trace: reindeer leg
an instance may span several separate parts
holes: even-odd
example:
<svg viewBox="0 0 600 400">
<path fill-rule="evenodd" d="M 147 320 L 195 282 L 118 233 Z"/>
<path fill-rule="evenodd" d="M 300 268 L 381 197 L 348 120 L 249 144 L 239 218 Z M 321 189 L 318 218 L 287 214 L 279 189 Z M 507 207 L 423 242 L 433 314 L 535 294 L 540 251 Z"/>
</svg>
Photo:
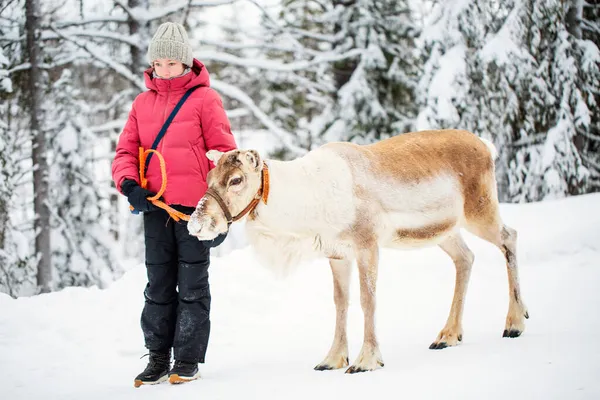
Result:
<svg viewBox="0 0 600 400">
<path fill-rule="evenodd" d="M 525 319 L 529 319 L 529 314 L 521 295 L 518 273 L 518 265 L 516 257 L 516 251 L 517 231 L 502 223 L 497 213 L 493 224 L 474 224 L 467 228 L 473 233 L 485 240 L 495 245 L 501 250 L 505 257 L 508 277 L 509 289 L 509 306 L 503 333 L 503 337 L 515 338 L 521 335 L 525 328 Z"/>
<path fill-rule="evenodd" d="M 375 331 L 375 324 L 374 320 L 376 301 L 376 286 L 378 267 L 378 254 L 379 250 L 376 241 L 369 246 L 362 248 L 356 250 L 360 281 L 361 304 L 364 315 L 364 339 L 362 348 L 356 360 L 346 371 L 346 373 L 354 373 L 374 370 L 384 365 L 379 349 Z"/>
<path fill-rule="evenodd" d="M 349 288 L 351 269 L 351 260 L 341 260 L 331 259 L 329 260 L 333 276 L 334 290 L 334 300 L 336 308 L 336 324 L 334 338 L 332 345 L 327 355 L 323 361 L 314 368 L 316 370 L 326 370 L 337 369 L 348 366 L 347 322 L 347 313 L 349 302 Z"/>
<path fill-rule="evenodd" d="M 518 269 L 516 257 L 516 244 L 517 232 L 508 226 L 504 225 L 501 232 L 501 243 L 499 247 L 505 256 L 507 268 L 509 287 L 509 310 L 507 315 L 503 337 L 508 337 L 512 338 L 520 336 L 525 328 L 524 319 L 530 318 L 527 309 L 522 300 L 518 275 Z"/>
<path fill-rule="evenodd" d="M 456 273 L 455 290 L 450 312 L 445 326 L 439 334 L 434 342 L 430 345 L 429 349 L 442 349 L 451 346 L 457 345 L 462 339 L 462 318 L 464 302 L 471 270 L 474 258 L 473 254 L 467 246 L 460 234 L 454 234 L 439 245 L 453 260 L 456 268 Z"/>
</svg>

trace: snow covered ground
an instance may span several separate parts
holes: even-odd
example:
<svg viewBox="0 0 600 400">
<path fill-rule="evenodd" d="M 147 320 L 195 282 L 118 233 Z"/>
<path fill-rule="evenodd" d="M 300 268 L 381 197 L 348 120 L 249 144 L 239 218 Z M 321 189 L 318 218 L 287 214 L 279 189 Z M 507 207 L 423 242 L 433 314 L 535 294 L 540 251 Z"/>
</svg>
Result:
<svg viewBox="0 0 600 400">
<path fill-rule="evenodd" d="M 476 256 L 465 308 L 463 343 L 453 349 L 433 350 L 427 349 L 445 322 L 450 305 L 454 282 L 454 268 L 449 258 L 437 248 L 406 252 L 382 250 L 378 290 L 377 329 L 385 367 L 374 372 L 346 375 L 343 370 L 318 372 L 311 369 L 324 358 L 333 337 L 334 311 L 331 276 L 325 260 L 306 265 L 289 278 L 281 281 L 257 264 L 250 249 L 237 250 L 224 257 L 214 259 L 211 268 L 213 303 L 211 342 L 201 380 L 181 386 L 159 385 L 133 389 L 133 379 L 146 365 L 145 351 L 138 321 L 143 302 L 144 265 L 137 265 L 106 290 L 72 288 L 56 293 L 15 300 L 0 293 L 0 399 L 48 399 L 286 399 L 600 399 L 600 194 L 534 204 L 501 206 L 505 222 L 519 230 L 519 255 L 522 291 L 530 315 L 524 335 L 516 339 L 501 338 L 508 303 L 507 276 L 500 251 L 472 236 L 466 237 Z M 356 274 L 353 281 L 349 321 L 350 358 L 356 357 L 362 342 L 362 319 Z"/>
</svg>

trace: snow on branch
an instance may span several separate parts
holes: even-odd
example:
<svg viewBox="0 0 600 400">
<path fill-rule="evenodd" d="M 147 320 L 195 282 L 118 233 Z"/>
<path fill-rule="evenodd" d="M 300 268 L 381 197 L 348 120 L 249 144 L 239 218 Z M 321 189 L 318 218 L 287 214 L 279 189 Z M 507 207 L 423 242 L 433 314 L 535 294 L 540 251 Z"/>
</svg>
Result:
<svg viewBox="0 0 600 400">
<path fill-rule="evenodd" d="M 93 57 L 93 58 L 111 68 L 127 80 L 132 83 L 142 91 L 146 90 L 142 80 L 137 77 L 125 66 L 116 62 L 106 55 L 100 50 L 93 47 L 97 47 L 91 43 L 83 44 L 80 43 L 75 39 L 60 31 L 53 26 L 51 26 L 51 30 L 64 39 L 72 43 L 78 47 L 84 50 Z"/>
<path fill-rule="evenodd" d="M 83 53 L 73 53 L 70 57 L 66 57 L 59 62 L 54 62 L 50 64 L 46 63 L 42 63 L 38 65 L 38 68 L 45 70 L 52 70 L 58 67 L 72 63 L 78 59 L 83 57 Z M 32 65 L 28 62 L 21 64 L 14 67 L 8 70 L 9 75 L 19 71 L 28 70 Z"/>
<path fill-rule="evenodd" d="M 600 27 L 596 24 L 586 20 L 581 20 L 581 22 L 583 29 L 593 32 L 597 34 L 600 34 Z"/>
<path fill-rule="evenodd" d="M 207 39 L 202 39 L 202 44 L 219 48 L 231 50 L 246 50 L 251 49 L 270 50 L 282 52 L 293 53 L 301 52 L 315 56 L 321 54 L 321 52 L 304 47 L 290 46 L 291 47 L 261 43 L 252 43 L 254 44 L 246 43 L 247 44 L 241 43 L 222 41 L 218 41 Z"/>
<path fill-rule="evenodd" d="M 342 54 L 328 53 L 323 56 L 317 57 L 311 60 L 288 63 L 283 63 L 266 60 L 261 60 L 242 58 L 232 55 L 220 52 L 209 51 L 203 53 L 202 59 L 247 67 L 256 67 L 262 69 L 273 71 L 287 72 L 305 70 L 312 66 L 324 63 L 329 63 L 359 56 L 364 52 L 364 49 L 353 49 Z"/>
<path fill-rule="evenodd" d="M 262 15 L 265 19 L 265 22 L 269 22 L 271 26 L 279 32 L 289 34 L 287 35 L 301 47 L 304 47 L 297 40 L 296 36 L 312 38 L 313 39 L 319 40 L 324 42 L 335 43 L 343 38 L 341 31 L 337 36 L 321 34 L 301 29 L 295 28 L 288 28 L 284 27 L 271 17 L 264 7 L 255 0 L 246 0 L 254 5 L 261 11 Z"/>
<path fill-rule="evenodd" d="M 246 106 L 265 127 L 278 136 L 284 146 L 295 155 L 298 156 L 305 154 L 307 150 L 295 144 L 295 135 L 281 128 L 263 112 L 259 108 L 248 95 L 238 88 L 218 80 L 211 80 L 211 86 L 222 94 L 235 99 Z"/>
<path fill-rule="evenodd" d="M 578 130 L 576 134 L 581 135 L 592 141 L 600 142 L 600 136 L 596 135 L 594 135 L 583 130 Z"/>
<path fill-rule="evenodd" d="M 116 5 L 123 9 L 123 10 L 129 17 L 129 19 L 134 20 L 136 20 L 136 16 L 134 11 L 121 1 L 119 0 L 113 0 Z"/>
<path fill-rule="evenodd" d="M 97 15 L 87 18 L 79 20 L 68 20 L 54 23 L 55 28 L 63 28 L 75 26 L 104 23 L 116 23 L 123 24 L 127 23 L 132 19 L 136 20 L 143 24 L 150 21 L 157 20 L 182 11 L 190 7 L 192 8 L 213 7 L 236 3 L 239 0 L 227 0 L 197 1 L 181 0 L 160 8 L 160 11 L 150 11 L 141 7 L 132 8 L 128 7 L 122 0 L 115 0 L 115 3 L 124 10 L 125 15 L 116 16 L 108 15 Z"/>
<path fill-rule="evenodd" d="M 143 23 L 164 18 L 176 13 L 181 12 L 189 8 L 195 8 L 214 7 L 224 5 L 233 4 L 239 0 L 223 0 L 201 1 L 192 1 L 186 0 L 174 2 L 168 5 L 161 7 L 160 10 L 149 10 L 140 7 L 132 8 L 128 8 L 119 0 L 114 1 L 119 4 L 131 17 L 131 18 Z"/>
<path fill-rule="evenodd" d="M 94 110 L 96 112 L 104 112 L 113 109 L 123 100 L 128 99 L 128 102 L 132 95 L 136 95 L 132 89 L 125 89 L 116 93 L 112 97 L 107 103 L 103 104 L 99 104 L 95 105 Z"/>
<path fill-rule="evenodd" d="M 243 108 L 235 108 L 237 109 L 227 110 L 226 109 L 226 113 L 229 119 L 239 118 L 248 116 L 250 113 L 249 109 Z"/>
<path fill-rule="evenodd" d="M 74 20 L 70 21 L 68 20 L 54 23 L 53 26 L 60 29 L 73 26 L 78 26 L 92 24 L 120 23 L 127 23 L 129 19 L 125 16 L 98 16 L 94 17 L 88 18 L 81 20 Z"/>
<path fill-rule="evenodd" d="M 600 162 L 592 159 L 586 155 L 584 154 L 579 154 L 580 157 L 584 160 L 587 165 L 593 167 L 596 173 L 600 172 Z"/>
<path fill-rule="evenodd" d="M 508 144 L 507 145 L 511 147 L 522 147 L 536 145 L 540 145 L 545 139 L 547 135 L 546 133 L 539 133 L 537 134 L 528 136 Z"/>
<path fill-rule="evenodd" d="M 136 35 L 124 35 L 112 32 L 97 30 L 70 30 L 67 32 L 63 32 L 67 35 L 73 37 L 85 37 L 102 38 L 122 42 L 130 46 L 138 47 L 136 48 L 144 50 L 139 40 Z M 51 40 L 56 39 L 62 36 L 45 31 L 41 38 L 43 40 Z M 51 29 L 51 27 L 45 27 Z"/>
<path fill-rule="evenodd" d="M 122 119 L 124 120 L 115 120 L 99 125 L 94 126 L 87 128 L 87 130 L 93 133 L 99 133 L 114 130 L 122 130 L 125 125 L 127 121 L 128 120 Z"/>
</svg>

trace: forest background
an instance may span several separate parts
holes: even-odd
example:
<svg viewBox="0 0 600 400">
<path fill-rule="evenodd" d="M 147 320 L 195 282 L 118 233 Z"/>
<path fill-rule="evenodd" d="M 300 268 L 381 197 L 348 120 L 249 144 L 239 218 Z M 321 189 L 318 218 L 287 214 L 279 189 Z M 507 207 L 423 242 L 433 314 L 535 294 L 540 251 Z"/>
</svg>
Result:
<svg viewBox="0 0 600 400">
<path fill-rule="evenodd" d="M 15 297 L 51 291 L 70 286 L 98 286 L 103 288 L 122 275 L 129 259 L 143 260 L 141 217 L 129 213 L 125 199 L 116 192 L 110 176 L 110 162 L 134 97 L 145 89 L 142 73 L 148 66 L 144 56 L 151 36 L 160 22 L 175 21 L 184 24 L 190 33 L 195 56 L 207 65 L 213 87 L 222 95 L 239 148 L 257 148 L 271 158 L 292 159 L 324 143 L 332 141 L 371 142 L 418 129 L 464 128 L 492 141 L 500 151 L 496 166 L 500 200 L 507 203 L 533 202 L 600 191 L 600 122 L 597 103 L 600 99 L 600 0 L 449 0 L 443 1 L 383 0 L 1 0 L 0 5 L 0 291 Z M 217 255 L 245 245 L 243 235 L 233 233 L 217 251 Z"/>
</svg>

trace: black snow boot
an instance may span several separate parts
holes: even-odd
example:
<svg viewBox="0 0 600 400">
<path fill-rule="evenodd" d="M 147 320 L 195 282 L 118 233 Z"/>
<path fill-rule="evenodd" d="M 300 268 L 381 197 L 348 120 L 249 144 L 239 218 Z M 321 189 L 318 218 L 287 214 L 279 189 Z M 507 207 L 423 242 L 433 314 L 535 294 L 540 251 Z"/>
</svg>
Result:
<svg viewBox="0 0 600 400">
<path fill-rule="evenodd" d="M 170 363 L 171 353 L 169 350 L 167 353 L 161 352 L 150 351 L 149 356 L 149 362 L 145 370 L 136 377 L 134 383 L 134 387 L 139 387 L 142 385 L 152 385 L 167 381 L 170 368 Z"/>
<path fill-rule="evenodd" d="M 169 374 L 169 382 L 172 384 L 176 384 L 183 383 L 194 380 L 200 377 L 200 375 L 198 367 L 198 363 L 193 363 L 182 361 L 176 360 L 172 369 Z"/>
</svg>

